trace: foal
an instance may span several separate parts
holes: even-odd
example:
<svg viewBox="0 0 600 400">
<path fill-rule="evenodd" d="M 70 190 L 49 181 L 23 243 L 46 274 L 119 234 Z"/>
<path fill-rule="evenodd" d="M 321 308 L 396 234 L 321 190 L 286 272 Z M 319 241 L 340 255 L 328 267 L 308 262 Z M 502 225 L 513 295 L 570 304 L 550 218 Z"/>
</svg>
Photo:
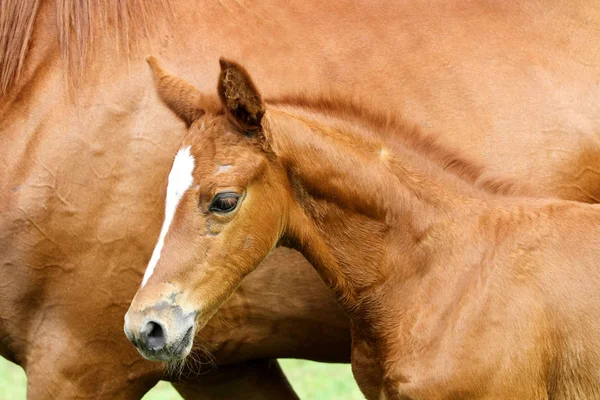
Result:
<svg viewBox="0 0 600 400">
<path fill-rule="evenodd" d="M 413 131 L 407 131 L 405 143 L 387 141 L 388 131 L 408 129 L 405 125 L 338 99 L 291 98 L 265 103 L 243 67 L 222 59 L 217 98 L 206 96 L 179 79 L 166 74 L 151 60 L 161 97 L 191 128 L 175 160 L 169 180 L 166 221 L 159 245 L 126 318 L 125 332 L 147 358 L 170 360 L 187 356 L 195 329 L 201 329 L 244 278 L 279 244 L 297 249 L 314 265 L 352 321 L 352 369 L 361 389 L 368 399 L 544 399 L 599 398 L 600 394 L 600 274 L 597 265 L 600 253 L 600 208 L 572 202 L 497 196 L 477 188 L 464 177 L 470 173 L 467 166 L 457 166 L 453 158 Z"/>
</svg>

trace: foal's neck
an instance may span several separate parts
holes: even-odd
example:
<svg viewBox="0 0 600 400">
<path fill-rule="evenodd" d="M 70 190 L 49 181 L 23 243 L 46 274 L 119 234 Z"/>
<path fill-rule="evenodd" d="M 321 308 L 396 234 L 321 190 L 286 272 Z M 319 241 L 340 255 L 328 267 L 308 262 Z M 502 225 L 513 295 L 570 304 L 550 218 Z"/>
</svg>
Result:
<svg viewBox="0 0 600 400">
<path fill-rule="evenodd" d="M 291 219 L 284 243 L 301 251 L 317 269 L 325 281 L 335 292 L 346 311 L 352 314 L 391 275 L 408 277 L 428 254 L 420 244 L 432 231 L 432 227 L 445 224 L 459 213 L 464 213 L 487 195 L 456 175 L 447 171 L 428 154 L 414 146 L 402 146 L 401 133 L 392 138 L 371 130 L 368 123 L 295 107 L 280 106 L 266 111 L 266 126 L 272 148 L 290 177 L 296 202 L 299 206 Z"/>
</svg>

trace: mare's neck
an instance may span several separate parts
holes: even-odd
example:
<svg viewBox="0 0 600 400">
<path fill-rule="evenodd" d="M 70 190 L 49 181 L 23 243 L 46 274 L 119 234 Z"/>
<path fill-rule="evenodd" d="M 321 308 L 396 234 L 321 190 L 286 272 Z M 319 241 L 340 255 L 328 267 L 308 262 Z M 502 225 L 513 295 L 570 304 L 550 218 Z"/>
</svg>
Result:
<svg viewBox="0 0 600 400">
<path fill-rule="evenodd" d="M 427 262 L 438 227 L 447 225 L 460 213 L 464 213 L 485 194 L 439 165 L 415 148 L 404 148 L 370 132 L 360 131 L 365 128 L 328 115 L 282 107 L 269 110 L 266 115 L 266 129 L 272 149 L 282 163 L 290 178 L 297 207 L 292 211 L 288 228 L 283 243 L 302 252 L 316 268 L 348 313 L 358 312 L 363 302 L 370 300 L 389 276 L 408 278 Z M 394 140 L 401 142 L 401 134 Z"/>
</svg>

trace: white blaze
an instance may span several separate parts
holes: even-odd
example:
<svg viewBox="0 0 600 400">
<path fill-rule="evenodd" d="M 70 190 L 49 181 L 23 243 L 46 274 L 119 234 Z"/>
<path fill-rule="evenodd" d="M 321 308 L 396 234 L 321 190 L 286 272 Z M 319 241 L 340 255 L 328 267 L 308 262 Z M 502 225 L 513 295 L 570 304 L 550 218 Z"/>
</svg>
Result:
<svg viewBox="0 0 600 400">
<path fill-rule="evenodd" d="M 142 288 L 151 276 L 161 256 L 165 238 L 167 234 L 171 224 L 179 202 L 182 197 L 192 184 L 193 180 L 192 174 L 195 163 L 194 157 L 190 153 L 191 147 L 189 146 L 184 149 L 179 150 L 174 160 L 172 168 L 168 178 L 168 183 L 166 196 L 165 219 L 156 245 L 151 258 L 144 275 L 142 283 Z"/>
</svg>

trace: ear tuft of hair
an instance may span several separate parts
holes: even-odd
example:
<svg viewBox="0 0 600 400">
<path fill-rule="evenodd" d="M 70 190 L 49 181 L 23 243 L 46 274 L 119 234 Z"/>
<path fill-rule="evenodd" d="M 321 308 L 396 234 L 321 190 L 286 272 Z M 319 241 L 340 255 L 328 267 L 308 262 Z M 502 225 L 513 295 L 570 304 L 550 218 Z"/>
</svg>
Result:
<svg viewBox="0 0 600 400">
<path fill-rule="evenodd" d="M 222 103 L 231 121 L 241 129 L 251 133 L 261 130 L 261 121 L 264 114 L 264 105 L 260 94 L 246 70 L 239 64 L 221 57 L 220 62 L 221 71 L 218 83 L 218 93 Z"/>
</svg>

